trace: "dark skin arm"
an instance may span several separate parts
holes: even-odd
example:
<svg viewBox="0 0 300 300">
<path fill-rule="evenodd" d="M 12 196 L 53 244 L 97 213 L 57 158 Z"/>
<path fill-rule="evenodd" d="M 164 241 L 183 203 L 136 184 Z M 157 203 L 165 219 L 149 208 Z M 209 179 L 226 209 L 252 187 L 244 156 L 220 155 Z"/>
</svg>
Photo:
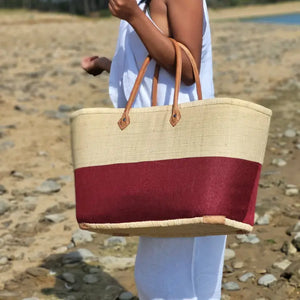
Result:
<svg viewBox="0 0 300 300">
<path fill-rule="evenodd" d="M 140 9 L 135 0 L 109 0 L 109 8 L 113 15 L 130 23 L 141 39 L 151 56 L 164 68 L 171 73 L 175 75 L 175 51 L 171 42 L 168 38 L 168 33 L 175 39 L 188 47 L 195 59 L 199 70 L 200 66 L 202 43 L 203 5 L 201 0 L 152 0 L 150 6 L 151 16 L 156 23 L 166 24 L 166 33 L 162 33 Z M 189 85 L 194 83 L 194 79 L 191 66 L 185 54 L 183 52 L 183 62 L 182 79 L 184 83 Z"/>
</svg>

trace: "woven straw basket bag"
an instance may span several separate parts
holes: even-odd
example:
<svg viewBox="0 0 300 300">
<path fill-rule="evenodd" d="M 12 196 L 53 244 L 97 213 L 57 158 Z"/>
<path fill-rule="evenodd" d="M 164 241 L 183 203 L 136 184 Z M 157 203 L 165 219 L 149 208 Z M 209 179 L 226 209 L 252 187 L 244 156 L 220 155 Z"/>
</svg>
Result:
<svg viewBox="0 0 300 300">
<path fill-rule="evenodd" d="M 71 117 L 72 148 L 75 179 L 76 201 L 76 215 L 80 228 L 113 235 L 127 236 L 131 235 L 161 237 L 180 237 L 246 233 L 252 230 L 258 184 L 267 141 L 271 111 L 265 107 L 242 100 L 227 98 L 219 98 L 191 102 L 178 105 L 178 99 L 181 77 L 182 60 L 180 47 L 185 51 L 192 63 L 199 100 L 202 98 L 198 70 L 191 54 L 185 46 L 172 39 L 176 52 L 176 71 L 174 101 L 173 105 L 130 109 L 150 60 L 148 56 L 141 69 L 125 109 L 109 108 L 87 108 L 74 112 Z M 153 82 L 153 103 L 156 103 L 157 77 L 157 68 Z"/>
</svg>

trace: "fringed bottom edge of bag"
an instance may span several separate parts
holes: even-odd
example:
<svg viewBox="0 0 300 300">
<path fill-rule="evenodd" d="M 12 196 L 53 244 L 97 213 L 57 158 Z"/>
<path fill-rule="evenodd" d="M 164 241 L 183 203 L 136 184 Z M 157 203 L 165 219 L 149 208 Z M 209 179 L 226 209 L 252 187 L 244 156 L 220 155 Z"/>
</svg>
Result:
<svg viewBox="0 0 300 300">
<path fill-rule="evenodd" d="M 144 221 L 124 223 L 106 223 L 102 224 L 98 223 L 79 223 L 79 227 L 82 229 L 111 235 L 122 236 L 138 236 L 161 237 L 188 237 L 203 236 L 216 235 L 239 234 L 246 234 L 252 231 L 252 226 L 244 223 L 229 219 L 224 216 L 205 216 L 201 217 L 156 221 Z"/>
</svg>

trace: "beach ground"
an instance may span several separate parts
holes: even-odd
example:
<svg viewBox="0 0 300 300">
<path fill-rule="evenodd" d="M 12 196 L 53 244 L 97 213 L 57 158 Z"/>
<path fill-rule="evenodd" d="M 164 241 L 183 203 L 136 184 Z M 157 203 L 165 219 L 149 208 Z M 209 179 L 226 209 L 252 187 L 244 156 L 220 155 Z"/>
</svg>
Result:
<svg viewBox="0 0 300 300">
<path fill-rule="evenodd" d="M 0 299 L 21 299 L 34 296 L 40 299 L 117 299 L 121 293 L 128 291 L 137 296 L 134 281 L 134 258 L 139 240 L 135 237 L 110 241 L 106 235 L 81 236 L 79 240 L 74 234 L 78 228 L 75 217 L 74 186 L 70 142 L 69 114 L 80 107 L 111 106 L 108 93 L 108 74 L 95 77 L 87 75 L 80 67 L 81 57 L 89 55 L 113 56 L 118 32 L 119 21 L 113 18 L 93 19 L 60 14 L 18 11 L 0 11 L 0 237 Z M 222 299 L 245 299 L 294 300 L 299 299 L 300 276 L 299 233 L 300 206 L 299 201 L 300 175 L 300 33 L 299 26 L 246 23 L 240 22 L 238 18 L 272 14 L 295 12 L 296 1 L 283 5 L 255 6 L 214 11 L 210 11 L 212 35 L 215 89 L 217 97 L 233 97 L 255 102 L 272 109 L 273 115 L 257 201 L 257 214 L 260 218 L 251 236 L 243 241 L 233 235 L 228 237 L 227 247 L 234 256 L 225 260 Z M 81 248 L 91 251 L 95 256 L 86 261 L 66 260 L 66 254 Z M 53 187 L 47 194 L 38 189 L 43 182 L 50 179 Z M 259 280 L 266 274 L 272 274 L 276 280 L 264 285 L 259 284 Z M 245 283 L 239 279 L 242 274 L 253 273 Z M 237 284 L 236 291 L 227 290 L 230 282 Z"/>
</svg>

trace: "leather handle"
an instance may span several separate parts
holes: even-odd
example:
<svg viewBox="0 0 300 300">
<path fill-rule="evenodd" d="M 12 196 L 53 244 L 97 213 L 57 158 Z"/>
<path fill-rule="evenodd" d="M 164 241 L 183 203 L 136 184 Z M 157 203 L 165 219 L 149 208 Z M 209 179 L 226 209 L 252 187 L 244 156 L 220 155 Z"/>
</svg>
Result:
<svg viewBox="0 0 300 300">
<path fill-rule="evenodd" d="M 182 71 L 182 56 L 180 48 L 185 52 L 187 56 L 191 63 L 196 84 L 198 99 L 201 100 L 202 96 L 199 74 L 196 63 L 191 53 L 186 46 L 182 44 L 171 38 L 170 39 L 173 44 L 175 49 L 176 64 L 175 86 L 172 113 L 170 122 L 173 127 L 180 121 L 181 115 L 178 106 L 178 99 L 180 88 L 181 79 Z M 140 85 L 144 76 L 151 59 L 150 55 L 148 55 L 145 60 L 140 70 L 123 113 L 121 118 L 118 122 L 120 129 L 123 130 L 130 124 L 129 112 L 132 106 L 138 91 Z M 152 106 L 157 106 L 157 89 L 160 65 L 156 64 L 153 80 L 152 93 Z"/>
<path fill-rule="evenodd" d="M 118 124 L 121 130 L 124 130 L 130 123 L 129 112 L 135 99 L 141 83 L 146 71 L 151 59 L 150 55 L 148 55 L 144 61 L 138 75 L 136 80 L 125 108 L 121 118 L 118 122 Z"/>
</svg>

